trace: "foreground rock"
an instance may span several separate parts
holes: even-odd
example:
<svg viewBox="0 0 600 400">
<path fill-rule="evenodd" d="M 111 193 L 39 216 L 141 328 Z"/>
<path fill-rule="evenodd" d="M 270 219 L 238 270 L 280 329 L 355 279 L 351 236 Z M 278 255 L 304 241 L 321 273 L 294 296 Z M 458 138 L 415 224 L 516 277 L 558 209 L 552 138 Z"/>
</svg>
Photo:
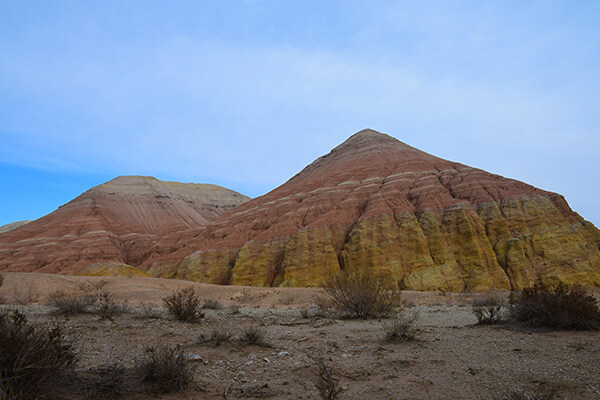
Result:
<svg viewBox="0 0 600 400">
<path fill-rule="evenodd" d="M 365 130 L 356 134 L 273 191 L 242 205 L 232 212 L 203 227 L 165 236 L 146 255 L 140 264 L 153 275 L 193 280 L 210 283 L 262 286 L 320 286 L 330 272 L 366 266 L 375 273 L 387 275 L 405 289 L 458 291 L 494 289 L 518 289 L 538 281 L 600 285 L 600 231 L 573 211 L 561 195 L 428 154 L 381 133 Z"/>
<path fill-rule="evenodd" d="M 214 185 L 187 184 L 161 181 L 151 177 L 123 176 L 91 189 L 47 216 L 0 235 L 0 270 L 13 271 L 64 273 L 77 273 L 93 263 L 110 261 L 137 266 L 147 256 L 146 251 L 158 237 L 166 234 L 201 226 L 248 200 L 245 195 Z M 113 265 L 106 269 L 93 268 L 86 271 L 92 274 L 111 274 L 124 270 L 128 275 L 133 272 L 127 268 L 117 268 Z"/>
</svg>

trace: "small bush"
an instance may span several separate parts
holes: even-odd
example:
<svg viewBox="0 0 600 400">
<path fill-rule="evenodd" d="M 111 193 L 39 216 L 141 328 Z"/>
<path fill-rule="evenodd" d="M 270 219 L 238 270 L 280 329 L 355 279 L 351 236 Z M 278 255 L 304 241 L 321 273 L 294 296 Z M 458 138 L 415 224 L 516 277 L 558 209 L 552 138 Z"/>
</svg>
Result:
<svg viewBox="0 0 600 400">
<path fill-rule="evenodd" d="M 502 309 L 506 303 L 498 294 L 487 294 L 473 301 L 472 306 L 472 311 L 480 324 L 492 324 L 500 321 Z"/>
<path fill-rule="evenodd" d="M 206 299 L 208 300 L 204 300 L 204 302 L 201 308 L 215 310 L 219 310 L 223 308 L 223 307 L 219 301 L 214 299 Z"/>
<path fill-rule="evenodd" d="M 158 345 L 160 346 L 145 347 L 143 354 L 135 361 L 135 366 L 136 374 L 139 378 L 141 384 L 148 388 L 148 390 L 154 393 L 170 393 L 182 391 L 188 388 L 193 382 L 196 367 L 188 362 L 181 346 Z"/>
<path fill-rule="evenodd" d="M 239 336 L 239 341 L 244 344 L 251 345 L 255 345 L 263 347 L 270 347 L 270 344 L 268 343 L 266 331 L 264 327 L 257 325 L 250 325 L 243 328 L 242 329 Z"/>
<path fill-rule="evenodd" d="M 20 305 L 29 305 L 38 301 L 39 297 L 39 293 L 30 282 L 27 286 L 18 289 L 14 287 L 13 294 L 13 303 Z"/>
<path fill-rule="evenodd" d="M 96 294 L 94 299 L 94 303 L 91 312 L 95 315 L 99 316 L 101 319 L 105 319 L 112 320 L 113 317 L 119 315 L 126 313 L 129 309 L 125 303 L 116 301 L 110 292 L 103 291 Z"/>
<path fill-rule="evenodd" d="M 416 312 L 409 316 L 401 316 L 388 323 L 384 323 L 385 335 L 385 341 L 392 342 L 404 342 L 414 340 L 416 337 L 416 332 L 415 323 L 418 318 L 418 313 Z"/>
<path fill-rule="evenodd" d="M 339 383 L 339 378 L 335 377 L 333 371 L 323 359 L 319 359 L 316 363 L 315 380 L 315 386 L 322 400 L 333 400 L 337 399 L 342 389 Z"/>
<path fill-rule="evenodd" d="M 584 330 L 600 328 L 600 311 L 594 297 L 578 285 L 571 287 L 561 284 L 553 287 L 537 284 L 518 293 L 512 292 L 510 298 L 510 319 L 536 327 L 544 327 L 554 329 Z"/>
<path fill-rule="evenodd" d="M 73 315 L 90 312 L 95 300 L 93 295 L 89 293 L 82 293 L 78 292 L 68 293 L 62 290 L 58 290 L 50 295 L 46 304 L 53 308 L 53 313 L 59 315 Z"/>
<path fill-rule="evenodd" d="M 172 294 L 162 299 L 166 306 L 169 313 L 177 320 L 185 322 L 195 322 L 204 317 L 204 314 L 201 312 L 200 301 L 195 292 L 192 288 L 188 288 L 172 292 Z"/>
<path fill-rule="evenodd" d="M 40 327 L 35 327 L 29 324 L 24 314 L 14 311 L 12 313 L 4 312 L 0 313 L 0 391 L 4 391 L 3 398 L 36 399 L 52 392 L 64 376 L 74 368 L 77 362 L 77 355 L 73 347 L 67 340 L 61 325 L 56 325 L 50 328 Z"/>
<path fill-rule="evenodd" d="M 202 334 L 198 337 L 201 344 L 208 344 L 214 346 L 218 346 L 222 343 L 229 343 L 233 342 L 235 336 L 231 328 L 225 325 L 221 324 L 212 329 L 209 334 L 206 335 Z"/>
<path fill-rule="evenodd" d="M 379 316 L 386 316 L 393 312 L 396 308 L 402 305 L 401 294 L 393 281 L 389 278 L 380 277 L 373 273 L 364 269 L 360 269 L 355 271 L 344 271 L 333 275 L 328 279 L 325 290 L 332 300 L 332 306 L 341 312 L 348 313 L 352 316 L 358 318 L 371 318 Z"/>
<path fill-rule="evenodd" d="M 88 398 L 92 399 L 96 399 L 100 398 L 107 399 L 121 398 L 127 392 L 131 389 L 126 381 L 127 371 L 121 362 L 116 361 L 114 362 L 110 362 L 89 371 L 92 376 L 86 387 L 86 393 Z"/>
</svg>

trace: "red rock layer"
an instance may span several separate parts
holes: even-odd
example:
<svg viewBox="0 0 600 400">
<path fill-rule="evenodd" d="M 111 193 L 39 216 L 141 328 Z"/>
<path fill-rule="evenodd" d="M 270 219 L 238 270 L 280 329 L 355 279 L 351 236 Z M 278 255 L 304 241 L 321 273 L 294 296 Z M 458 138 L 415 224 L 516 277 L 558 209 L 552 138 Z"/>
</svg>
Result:
<svg viewBox="0 0 600 400">
<path fill-rule="evenodd" d="M 432 289 L 446 285 L 450 290 L 520 287 L 540 277 L 554 274 L 555 263 L 570 262 L 575 266 L 570 276 L 593 276 L 588 283 L 600 282 L 600 235 L 596 229 L 572 211 L 562 196 L 468 166 L 435 157 L 378 132 L 366 130 L 356 134 L 273 191 L 242 205 L 232 212 L 203 227 L 165 236 L 149 252 L 142 264 L 154 274 L 218 283 L 258 285 L 311 286 L 322 284 L 324 275 L 332 271 L 362 265 L 391 275 L 404 287 L 416 289 Z M 540 248 L 551 248 L 564 237 L 572 242 L 585 242 L 586 251 L 569 250 L 552 256 L 538 254 Z M 554 231 L 556 238 L 544 233 L 544 242 L 536 247 L 531 238 L 537 232 Z"/>
<path fill-rule="evenodd" d="M 0 270 L 11 271 L 31 271 L 61 273 L 76 273 L 93 262 L 116 261 L 136 265 L 145 257 L 145 252 L 158 236 L 203 225 L 248 200 L 248 198 L 236 192 L 214 185 L 185 184 L 160 181 L 151 177 L 123 176 L 91 189 L 47 216 L 0 235 Z"/>
</svg>

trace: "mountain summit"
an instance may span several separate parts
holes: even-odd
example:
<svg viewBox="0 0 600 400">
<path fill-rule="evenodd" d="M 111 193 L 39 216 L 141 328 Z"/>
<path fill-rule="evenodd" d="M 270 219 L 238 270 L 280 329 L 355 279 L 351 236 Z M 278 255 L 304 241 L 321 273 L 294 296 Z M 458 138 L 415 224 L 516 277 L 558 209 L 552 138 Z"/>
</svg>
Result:
<svg viewBox="0 0 600 400">
<path fill-rule="evenodd" d="M 430 155 L 384 134 L 371 130 L 363 130 L 353 135 L 326 155 L 317 159 L 284 184 L 265 195 L 250 201 L 203 227 L 165 236 L 148 253 L 141 265 L 155 275 L 224 284 L 269 286 L 317 286 L 323 284 L 328 274 L 341 269 L 364 268 L 389 276 L 405 289 L 458 291 L 521 288 L 538 281 L 600 285 L 600 231 L 573 211 L 561 195 L 539 189 L 524 183 Z"/>
</svg>

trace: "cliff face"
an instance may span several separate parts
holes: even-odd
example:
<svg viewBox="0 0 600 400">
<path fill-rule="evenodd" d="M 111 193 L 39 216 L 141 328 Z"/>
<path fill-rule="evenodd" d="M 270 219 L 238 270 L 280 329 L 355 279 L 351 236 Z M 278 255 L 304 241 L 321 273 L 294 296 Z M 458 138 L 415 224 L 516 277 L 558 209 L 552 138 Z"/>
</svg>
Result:
<svg viewBox="0 0 600 400">
<path fill-rule="evenodd" d="M 109 261 L 137 265 L 146 257 L 146 252 L 159 236 L 203 225 L 247 200 L 246 196 L 218 186 L 164 182 L 150 177 L 124 176 L 91 189 L 47 216 L 0 235 L 0 271 L 30 271 L 60 273 L 76 273 L 93 263 Z"/>
<path fill-rule="evenodd" d="M 562 196 L 535 188 L 527 184 L 432 156 L 378 132 L 366 130 L 354 135 L 272 192 L 241 205 L 232 212 L 203 227 L 164 236 L 148 253 L 141 263 L 150 274 L 223 284 L 270 286 L 319 286 L 331 271 L 364 267 L 394 279 L 401 288 L 416 290 L 444 289 L 453 291 L 521 288 L 537 281 L 600 285 L 600 231 L 572 211 Z"/>
</svg>

